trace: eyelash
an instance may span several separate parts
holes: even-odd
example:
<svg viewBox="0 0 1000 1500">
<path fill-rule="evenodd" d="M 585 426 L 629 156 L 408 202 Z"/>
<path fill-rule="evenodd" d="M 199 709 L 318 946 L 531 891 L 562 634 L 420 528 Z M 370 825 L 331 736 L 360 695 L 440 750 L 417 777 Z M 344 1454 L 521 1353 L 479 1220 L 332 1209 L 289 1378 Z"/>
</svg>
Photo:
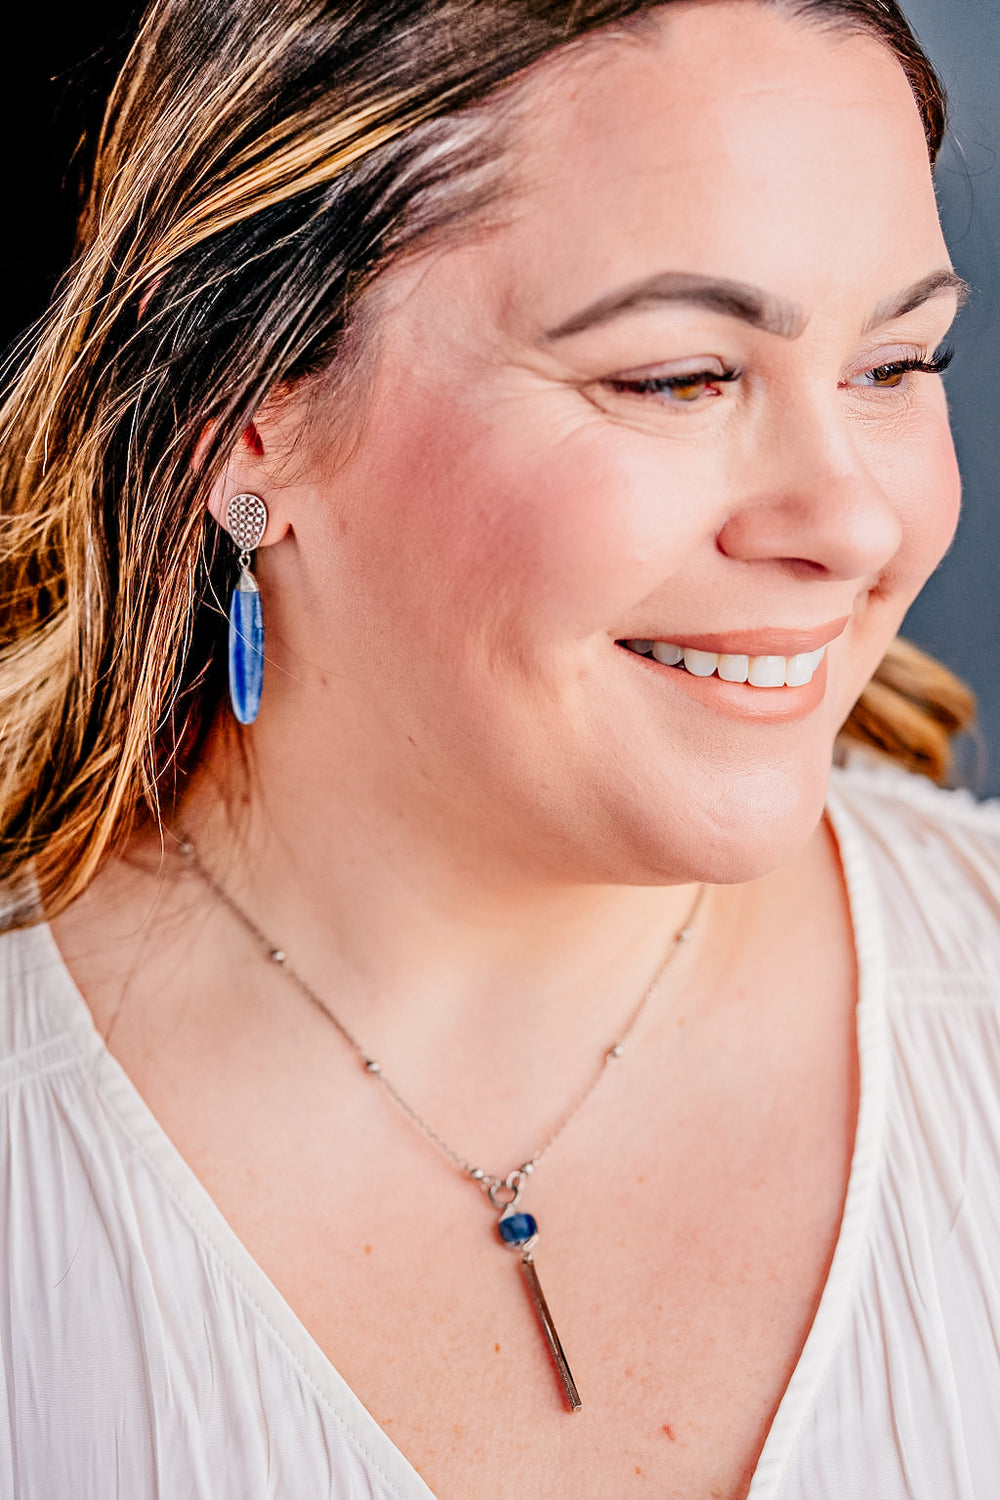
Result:
<svg viewBox="0 0 1000 1500">
<path fill-rule="evenodd" d="M 667 391 L 700 386 L 719 385 L 736 381 L 741 377 L 743 372 L 737 369 L 729 369 L 721 373 L 704 371 L 672 376 L 650 377 L 634 381 L 614 380 L 610 382 L 612 389 L 618 392 L 643 395 L 648 394 L 661 394 Z"/>
<path fill-rule="evenodd" d="M 949 367 L 954 359 L 955 349 L 949 345 L 930 359 L 911 358 L 876 367 L 866 373 L 873 376 L 886 376 L 901 375 L 911 372 L 939 375 L 944 373 Z"/>
<path fill-rule="evenodd" d="M 728 369 L 721 373 L 705 371 L 658 377 L 650 377 L 634 381 L 614 380 L 609 383 L 616 392 L 640 395 L 657 394 L 688 388 L 707 387 L 735 382 L 744 374 L 741 369 Z M 865 374 L 885 380 L 911 373 L 939 375 L 944 373 L 952 363 L 956 350 L 948 346 L 930 359 L 913 357 L 874 367 Z M 893 388 L 884 386 L 872 386 L 876 389 Z"/>
</svg>

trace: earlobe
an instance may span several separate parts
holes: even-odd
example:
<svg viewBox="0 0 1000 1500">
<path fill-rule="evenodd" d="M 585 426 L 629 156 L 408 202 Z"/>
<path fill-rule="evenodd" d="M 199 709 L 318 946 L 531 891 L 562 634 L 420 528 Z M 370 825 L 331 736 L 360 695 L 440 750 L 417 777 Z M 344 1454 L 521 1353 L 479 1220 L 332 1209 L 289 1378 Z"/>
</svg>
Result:
<svg viewBox="0 0 1000 1500">
<path fill-rule="evenodd" d="M 262 507 L 264 518 L 264 527 L 250 551 L 261 545 L 269 545 L 281 539 L 287 531 L 287 525 L 278 526 L 257 493 L 267 487 L 267 476 L 260 461 L 265 458 L 265 447 L 258 426 L 251 421 L 244 430 L 223 470 L 212 486 L 206 500 L 206 506 L 216 523 L 241 545 L 240 540 L 233 529 L 234 506 L 241 500 L 251 499 Z M 196 463 L 211 441 L 212 429 L 206 429 L 196 452 Z"/>
</svg>

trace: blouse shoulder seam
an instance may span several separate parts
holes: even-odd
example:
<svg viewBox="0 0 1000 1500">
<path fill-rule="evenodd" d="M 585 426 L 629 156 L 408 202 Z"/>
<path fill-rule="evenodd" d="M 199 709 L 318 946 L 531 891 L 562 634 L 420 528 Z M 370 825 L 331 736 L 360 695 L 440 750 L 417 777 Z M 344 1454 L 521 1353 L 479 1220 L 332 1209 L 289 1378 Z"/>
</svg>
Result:
<svg viewBox="0 0 1000 1500">
<path fill-rule="evenodd" d="M 943 820 L 967 823 L 1000 836 L 1000 797 L 978 798 L 966 787 L 948 788 L 937 785 L 921 775 L 879 766 L 863 766 L 855 764 L 835 769 L 832 790 L 847 800 L 855 793 L 876 798 L 881 801 L 898 803 L 943 815 Z"/>
<path fill-rule="evenodd" d="M 957 1009 L 972 1007 L 988 1008 L 1000 1005 L 1000 974 L 964 970 L 944 969 L 938 972 L 918 971 L 890 965 L 889 974 L 892 992 L 887 997 L 887 1003 L 897 1009 L 926 1005 L 928 998 L 941 1007 L 952 1006 Z M 907 986 L 904 992 L 897 991 L 896 986 Z"/>
<path fill-rule="evenodd" d="M 86 1044 L 88 1039 L 87 1029 L 81 1026 L 70 1028 L 0 1056 L 0 1094 L 5 1094 L 16 1086 L 28 1084 L 44 1078 L 54 1073 L 71 1071 L 86 1064 L 89 1049 Z"/>
</svg>

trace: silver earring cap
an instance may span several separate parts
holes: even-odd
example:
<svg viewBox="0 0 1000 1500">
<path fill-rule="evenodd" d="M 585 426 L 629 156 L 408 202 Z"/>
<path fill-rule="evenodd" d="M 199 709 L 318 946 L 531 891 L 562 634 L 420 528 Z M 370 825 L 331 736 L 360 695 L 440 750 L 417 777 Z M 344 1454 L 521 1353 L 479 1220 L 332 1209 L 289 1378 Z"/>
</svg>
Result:
<svg viewBox="0 0 1000 1500">
<path fill-rule="evenodd" d="M 259 496 L 249 493 L 243 493 L 233 496 L 228 503 L 226 513 L 226 528 L 241 551 L 252 552 L 258 547 L 266 528 L 268 516 L 267 507 Z"/>
</svg>

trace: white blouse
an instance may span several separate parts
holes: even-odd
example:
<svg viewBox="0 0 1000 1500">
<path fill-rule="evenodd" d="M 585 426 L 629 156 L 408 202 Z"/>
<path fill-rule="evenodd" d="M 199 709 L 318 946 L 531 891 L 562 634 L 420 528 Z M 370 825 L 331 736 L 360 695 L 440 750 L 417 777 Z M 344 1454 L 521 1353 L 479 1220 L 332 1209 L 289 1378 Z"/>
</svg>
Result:
<svg viewBox="0 0 1000 1500">
<path fill-rule="evenodd" d="M 0 938 L 0 1496 L 10 1500 L 434 1500 L 429 1489 L 343 1381 L 236 1236 L 105 1047 L 44 925 Z M 759 1460 L 749 1500 L 996 1500 L 1000 1493 L 1000 803 L 986 804 L 863 760 L 834 773 L 829 803 L 848 882 L 859 961 L 860 1112 L 843 1222 L 818 1313 Z"/>
</svg>

